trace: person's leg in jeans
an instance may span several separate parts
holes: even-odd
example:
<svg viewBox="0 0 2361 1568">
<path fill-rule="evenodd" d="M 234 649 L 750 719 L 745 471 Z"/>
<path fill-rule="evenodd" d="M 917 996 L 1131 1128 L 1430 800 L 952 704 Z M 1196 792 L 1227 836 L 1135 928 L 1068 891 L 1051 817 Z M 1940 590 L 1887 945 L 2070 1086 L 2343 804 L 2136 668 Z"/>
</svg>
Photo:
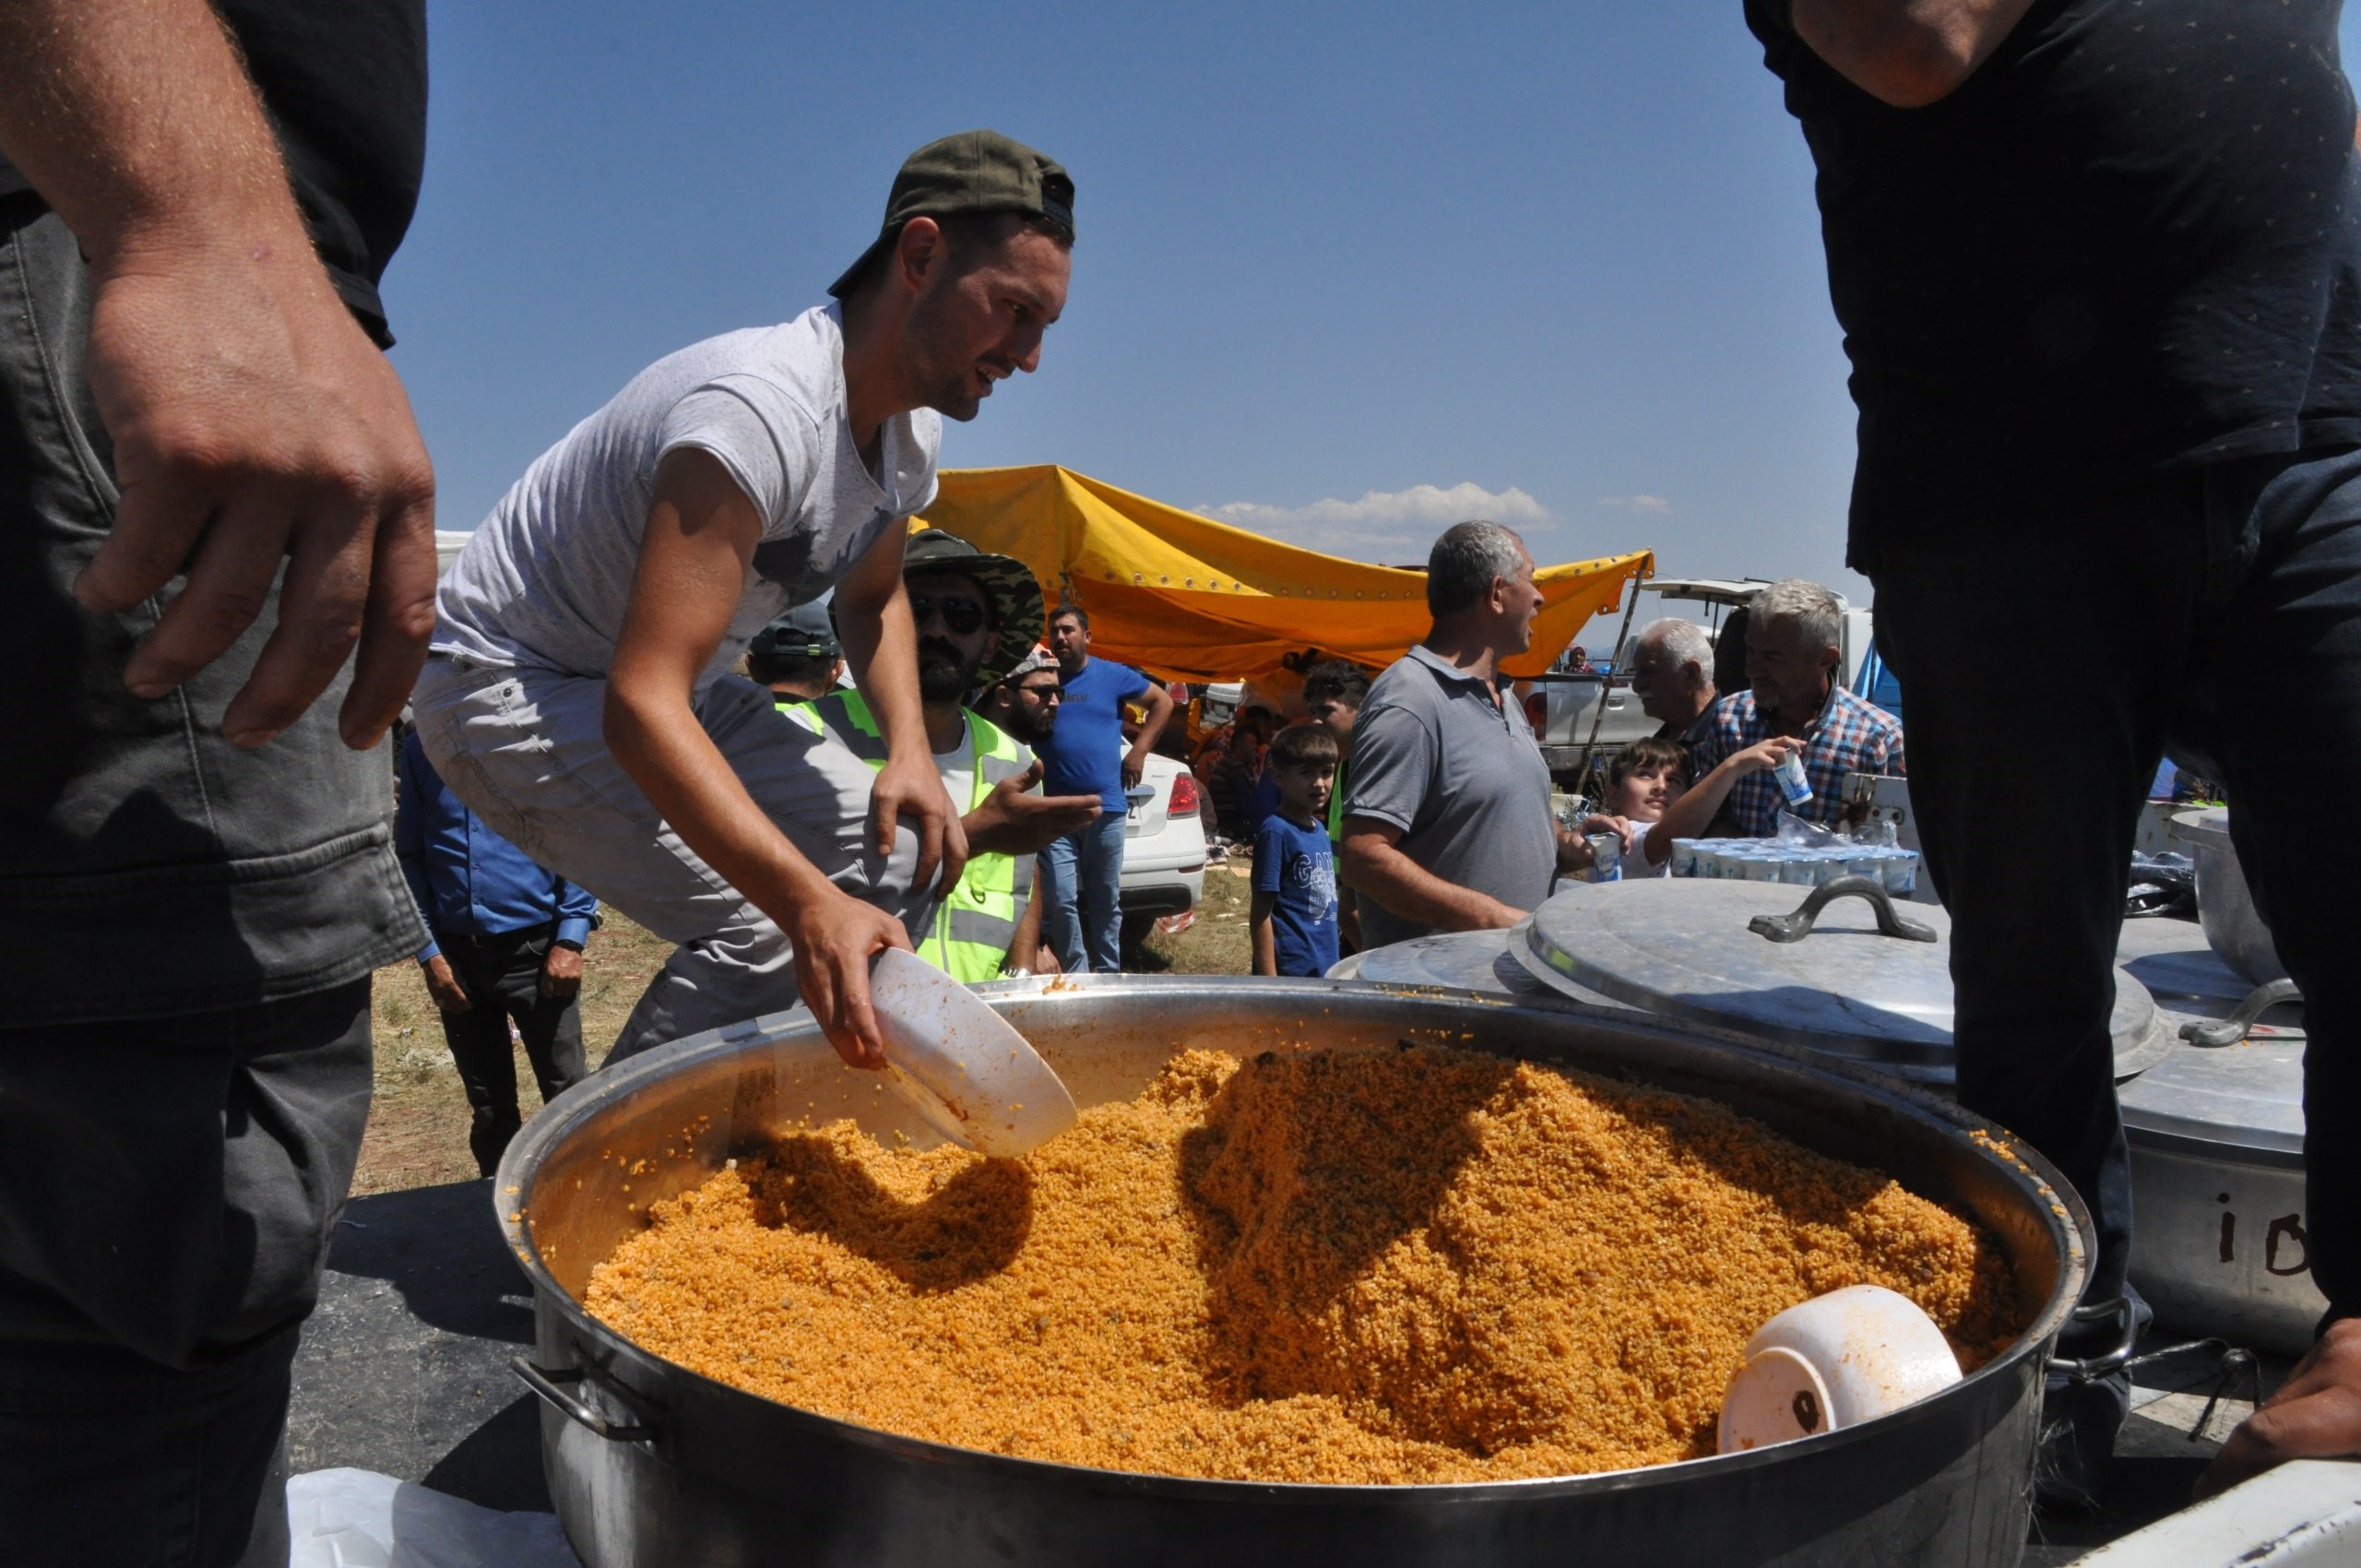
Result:
<svg viewBox="0 0 2361 1568">
<path fill-rule="evenodd" d="M 184 1019 L 0 1029 L 0 1520 L 10 1568 L 112 1568 L 168 1562 L 199 1568 L 287 1562 L 283 1431 L 296 1331 L 314 1302 L 334 1220 L 350 1182 L 371 1097 L 368 983 L 364 980 L 309 996 Z"/>
<path fill-rule="evenodd" d="M 1080 902 L 1083 840 L 1094 829 L 1086 828 L 1051 841 L 1038 855 L 1042 896 L 1046 901 L 1043 921 L 1043 940 L 1057 956 L 1063 973 L 1087 973 L 1088 964 L 1084 937 L 1084 916 Z"/>
<path fill-rule="evenodd" d="M 1076 836 L 1081 859 L 1078 872 L 1080 921 L 1091 971 L 1102 974 L 1121 971 L 1121 927 L 1120 885 L 1125 845 L 1126 814 L 1110 812 Z"/>
<path fill-rule="evenodd" d="M 2176 671 L 2193 636 L 2199 511 L 2183 488 L 2147 497 L 2136 519 L 2094 518 L 2091 535 L 2059 540 L 2032 567 L 2011 552 L 1888 557 L 1875 574 L 1877 636 L 1903 688 L 1912 812 L 1931 880 L 1951 917 L 1959 1102 L 2025 1140 L 2059 1168 L 2089 1207 L 2098 1233 L 2084 1303 L 2097 1305 L 2125 1298 L 2131 1221 L 2129 1152 L 2115 1096 L 2111 1033 L 2115 955 L 2139 811 L 2165 743 Z M 2124 1389 L 2099 1385 L 2061 1393 L 2051 1412 L 2072 1420 L 2073 1443 L 2051 1453 L 2062 1485 L 2049 1495 L 2092 1497 L 2123 1415 Z M 2027 570 L 2109 586 L 2069 611 L 2026 588 Z M 2069 1329 L 2065 1354 L 2094 1355 L 2114 1340 L 2116 1326 L 2102 1322 Z M 2113 545 L 2136 520 L 2140 549 Z"/>
<path fill-rule="evenodd" d="M 2304 1219 L 2312 1278 L 2330 1301 L 2331 1318 L 2361 1315 L 2361 919 L 2354 901 L 2361 884 L 2361 848 L 2351 835 L 2347 804 L 2361 776 L 2361 452 L 2289 466 L 2261 489 L 2245 532 L 2251 557 L 2206 618 L 2204 637 L 2192 666 L 2192 684 L 2202 695 L 2192 721 L 2226 788 L 2237 852 L 2284 964 L 2303 992 L 2306 1029 L 2307 1201 Z M 2235 490 L 2217 499 L 2232 509 L 2243 499 Z"/>
</svg>

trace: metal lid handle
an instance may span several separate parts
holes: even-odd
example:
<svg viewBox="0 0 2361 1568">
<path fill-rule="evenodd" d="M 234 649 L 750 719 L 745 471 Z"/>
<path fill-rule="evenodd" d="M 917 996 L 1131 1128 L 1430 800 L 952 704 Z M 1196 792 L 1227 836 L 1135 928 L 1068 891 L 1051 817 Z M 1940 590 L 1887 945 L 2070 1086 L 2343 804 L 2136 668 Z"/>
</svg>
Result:
<svg viewBox="0 0 2361 1568">
<path fill-rule="evenodd" d="M 1936 943 L 1940 939 L 1933 928 L 1899 915 L 1882 882 L 1865 875 L 1846 875 L 1815 886 L 1796 911 L 1783 916 L 1757 916 L 1749 921 L 1749 930 L 1774 943 L 1786 944 L 1801 941 L 1813 928 L 1815 921 L 1828 904 L 1838 897 L 1857 897 L 1868 899 L 1873 907 L 1880 934 L 1913 942 Z"/>
</svg>

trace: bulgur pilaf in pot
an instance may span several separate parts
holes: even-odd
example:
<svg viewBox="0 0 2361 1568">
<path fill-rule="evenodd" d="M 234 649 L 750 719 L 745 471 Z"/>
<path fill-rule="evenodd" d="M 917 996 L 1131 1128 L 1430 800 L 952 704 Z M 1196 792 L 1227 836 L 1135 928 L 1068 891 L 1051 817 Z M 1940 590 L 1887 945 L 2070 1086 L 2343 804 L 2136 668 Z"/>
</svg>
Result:
<svg viewBox="0 0 2361 1568">
<path fill-rule="evenodd" d="M 1187 1051 L 1134 1099 L 1087 1108 L 1074 1129 L 1019 1160 L 990 1160 L 956 1147 L 885 1149 L 848 1121 L 789 1136 L 651 1210 L 648 1225 L 593 1272 L 584 1301 L 591 1313 L 647 1349 L 706 1376 L 818 1414 L 928 1441 L 1093 1467 L 1217 1479 L 1323 1483 L 1452 1483 L 1583 1474 L 1709 1455 L 1723 1391 L 1753 1329 L 1785 1308 L 1847 1284 L 1883 1284 L 1927 1310 L 1971 1371 L 2009 1346 L 2023 1326 L 2005 1255 L 1975 1225 L 1876 1171 L 1812 1154 L 1714 1102 L 1446 1047 L 1232 1055 Z"/>
</svg>

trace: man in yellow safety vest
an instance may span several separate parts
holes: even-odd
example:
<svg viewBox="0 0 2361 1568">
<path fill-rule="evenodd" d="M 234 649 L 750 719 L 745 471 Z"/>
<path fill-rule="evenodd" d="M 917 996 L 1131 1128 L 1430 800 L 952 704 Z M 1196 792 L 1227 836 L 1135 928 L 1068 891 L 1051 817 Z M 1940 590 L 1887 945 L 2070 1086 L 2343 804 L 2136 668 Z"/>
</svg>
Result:
<svg viewBox="0 0 2361 1568">
<path fill-rule="evenodd" d="M 905 549 L 905 582 L 917 628 L 920 693 L 930 743 L 948 793 L 962 812 L 973 852 L 959 884 L 943 897 L 926 928 L 909 931 L 918 954 L 963 982 L 973 983 L 1038 968 L 1040 909 L 1032 897 L 1034 852 L 1051 839 L 1088 825 L 1101 809 L 1096 796 L 1047 798 L 1028 793 L 1039 782 L 1039 767 L 1026 746 L 997 725 L 961 706 L 970 690 L 998 681 L 1033 647 L 1043 625 L 1043 597 L 1030 571 L 1014 559 L 984 553 L 942 530 L 926 529 L 910 536 Z M 875 769 L 888 757 L 884 737 L 859 691 L 838 690 L 810 702 L 780 702 L 780 711 L 794 721 L 831 735 Z"/>
</svg>

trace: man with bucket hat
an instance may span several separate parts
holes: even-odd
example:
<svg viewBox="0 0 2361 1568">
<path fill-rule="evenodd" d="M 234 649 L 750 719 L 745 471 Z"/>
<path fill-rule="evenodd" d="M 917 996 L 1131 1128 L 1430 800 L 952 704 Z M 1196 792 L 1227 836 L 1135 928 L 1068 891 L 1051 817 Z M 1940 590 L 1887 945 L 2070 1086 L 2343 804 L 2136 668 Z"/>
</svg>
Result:
<svg viewBox="0 0 2361 1568">
<path fill-rule="evenodd" d="M 948 794 L 959 808 L 971 853 L 963 873 L 924 926 L 910 928 L 918 954 L 965 984 L 1028 968 L 1039 942 L 1041 916 L 1032 860 L 1050 841 L 1087 826 L 1100 814 L 1097 794 L 1047 798 L 1028 792 L 1040 783 L 1041 766 L 1019 739 L 962 705 L 971 691 L 1001 682 L 1030 649 L 1043 629 L 1043 596 L 1029 569 L 1011 558 L 987 553 L 940 529 L 912 533 L 906 547 L 904 580 L 919 637 L 918 663 L 928 742 Z M 732 977 L 701 942 L 679 947 L 643 996 L 608 1060 L 619 1060 L 706 1025 L 710 1010 L 701 999 L 730 988 Z M 780 710 L 791 722 L 836 741 L 872 769 L 884 766 L 889 749 L 871 706 L 859 691 L 838 690 L 809 703 L 784 705 Z M 780 978 L 764 992 L 730 996 L 737 1016 L 791 1006 L 795 993 Z"/>
<path fill-rule="evenodd" d="M 870 959 L 930 918 L 937 883 L 956 884 L 968 847 L 931 755 L 919 692 L 916 630 L 902 577 L 905 519 L 932 500 L 942 416 L 970 420 L 998 381 L 1038 365 L 1044 331 L 1063 308 L 1070 268 L 1074 183 L 1056 162 L 999 133 L 975 130 L 922 147 L 896 174 L 878 237 L 830 291 L 836 298 L 783 325 L 727 333 L 658 360 L 532 465 L 478 530 L 441 588 L 438 625 L 413 704 L 423 745 L 453 790 L 512 843 L 669 940 L 705 944 L 717 982 L 698 997 L 697 1017 L 726 1023 L 736 997 L 772 989 L 788 973 L 846 1061 L 872 1068 L 884 1063 L 866 980 Z M 779 721 L 766 692 L 727 672 L 756 633 L 782 611 L 833 590 L 836 628 L 888 753 L 876 771 L 831 737 Z"/>
</svg>

